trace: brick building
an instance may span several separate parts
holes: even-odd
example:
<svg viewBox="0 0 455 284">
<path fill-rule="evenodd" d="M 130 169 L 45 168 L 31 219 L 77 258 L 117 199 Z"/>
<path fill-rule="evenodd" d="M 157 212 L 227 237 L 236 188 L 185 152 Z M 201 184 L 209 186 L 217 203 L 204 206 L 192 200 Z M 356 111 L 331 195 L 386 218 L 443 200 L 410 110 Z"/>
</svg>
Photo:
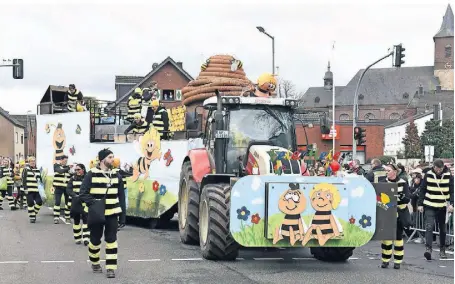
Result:
<svg viewBox="0 0 455 284">
<path fill-rule="evenodd" d="M 359 120 L 367 121 L 378 120 L 398 120 L 428 111 L 433 109 L 433 105 L 439 103 L 443 104 L 443 111 L 453 117 L 454 99 L 454 58 L 453 54 L 454 34 L 454 17 L 450 4 L 448 6 L 440 28 L 433 38 L 435 46 L 434 51 L 434 66 L 405 67 L 397 68 L 374 68 L 366 72 L 359 89 Z M 325 75 L 323 87 L 310 87 L 303 97 L 303 106 L 307 109 L 331 112 L 332 104 L 332 95 L 333 75 L 329 66 Z M 346 86 L 336 86 L 336 110 L 335 116 L 337 120 L 344 121 L 352 120 L 354 93 L 363 69 L 360 69 Z"/>
<path fill-rule="evenodd" d="M 12 116 L 4 109 L 0 108 L 0 156 L 12 158 L 14 162 L 17 162 L 25 157 L 25 152 L 24 148 L 25 144 L 24 137 L 24 126 L 16 119 Z"/>
<path fill-rule="evenodd" d="M 143 88 L 150 86 L 152 81 L 156 81 L 158 85 L 160 101 L 168 108 L 181 105 L 181 98 L 182 100 L 181 90 L 193 79 L 190 74 L 184 70 L 182 62 L 176 62 L 171 57 L 167 57 L 164 61 L 159 64 L 155 62 L 152 66 L 153 69 L 145 76 L 115 76 L 115 82 L 116 98 L 117 102 L 126 102 L 128 98 L 134 91 L 134 89 L 138 87 Z"/>
<path fill-rule="evenodd" d="M 357 156 L 361 163 L 365 163 L 368 160 L 383 155 L 384 143 L 384 127 L 385 121 L 362 122 L 357 125 L 363 128 L 366 130 L 366 141 L 365 145 L 357 146 Z M 332 148 L 332 138 L 327 135 L 322 134 L 318 123 L 314 122 L 312 128 L 305 127 L 305 130 L 301 123 L 296 122 L 296 133 L 297 143 L 301 149 L 306 149 L 306 145 L 316 143 L 317 147 L 319 153 L 324 152 L 329 152 Z M 336 121 L 335 126 L 337 131 L 337 135 L 335 141 L 335 146 L 336 152 L 346 153 L 347 156 L 352 155 L 352 123 L 344 121 Z M 308 142 L 306 139 L 307 136 Z"/>
</svg>

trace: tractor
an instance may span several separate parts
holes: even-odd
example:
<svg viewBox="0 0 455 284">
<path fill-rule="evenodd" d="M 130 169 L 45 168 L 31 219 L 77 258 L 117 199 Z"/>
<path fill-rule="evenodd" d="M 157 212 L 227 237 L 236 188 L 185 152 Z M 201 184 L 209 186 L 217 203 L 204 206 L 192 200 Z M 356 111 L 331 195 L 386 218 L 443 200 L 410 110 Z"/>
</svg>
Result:
<svg viewBox="0 0 455 284">
<path fill-rule="evenodd" d="M 298 105 L 298 101 L 292 99 L 232 96 L 223 96 L 216 90 L 216 95 L 204 101 L 203 106 L 208 112 L 206 117 L 205 130 L 202 134 L 204 147 L 190 150 L 183 161 L 180 176 L 178 206 L 178 218 L 181 243 L 200 245 L 203 258 L 211 260 L 236 260 L 240 246 L 270 247 L 289 246 L 267 240 L 274 230 L 267 222 L 271 224 L 273 217 L 269 214 L 274 207 L 272 199 L 278 200 L 277 194 L 271 189 L 281 183 L 286 186 L 292 182 L 303 184 L 301 188 L 309 187 L 310 183 L 342 184 L 347 181 L 329 177 L 302 177 L 304 160 L 279 158 L 279 168 L 273 160 L 273 153 L 292 155 L 297 148 L 294 112 Z M 233 223 L 239 221 L 244 224 L 249 216 L 249 211 L 237 204 L 233 207 L 234 200 L 243 200 L 239 196 L 247 191 L 259 193 L 265 200 L 258 211 L 264 218 L 264 235 L 258 235 L 254 241 L 246 243 L 233 234 Z M 374 225 L 376 217 L 376 188 L 362 177 L 352 177 L 353 181 L 366 193 L 351 202 L 353 206 L 366 206 L 371 214 L 366 214 L 364 219 Z M 315 258 L 328 261 L 343 261 L 351 256 L 355 246 L 329 245 L 330 241 L 325 245 L 312 245 L 311 252 Z M 283 194 L 283 198 L 296 198 L 296 195 Z M 390 194 L 390 188 L 379 190 Z M 344 191 L 349 191 L 350 187 L 345 185 Z M 243 202 L 250 201 L 246 195 Z M 321 129 L 330 127 L 321 124 Z M 281 229 L 277 228 L 276 234 L 281 233 Z M 395 200 L 392 193 L 390 200 Z M 393 209 L 387 213 L 391 216 Z M 356 247 L 365 244 L 360 242 Z M 252 191 L 250 187 L 258 187 Z M 257 220 L 252 220 L 255 226 Z"/>
</svg>

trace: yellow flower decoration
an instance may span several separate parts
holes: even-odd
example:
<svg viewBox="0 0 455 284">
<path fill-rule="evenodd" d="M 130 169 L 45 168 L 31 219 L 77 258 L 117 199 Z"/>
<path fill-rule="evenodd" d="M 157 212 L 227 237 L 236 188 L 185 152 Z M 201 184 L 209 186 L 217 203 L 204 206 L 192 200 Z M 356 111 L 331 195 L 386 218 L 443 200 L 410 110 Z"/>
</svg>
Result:
<svg viewBox="0 0 455 284">
<path fill-rule="evenodd" d="M 139 192 L 142 193 L 144 192 L 145 188 L 144 183 L 140 183 L 139 186 Z"/>
<path fill-rule="evenodd" d="M 54 187 L 51 187 L 50 192 L 52 194 L 54 194 L 55 190 Z"/>
</svg>

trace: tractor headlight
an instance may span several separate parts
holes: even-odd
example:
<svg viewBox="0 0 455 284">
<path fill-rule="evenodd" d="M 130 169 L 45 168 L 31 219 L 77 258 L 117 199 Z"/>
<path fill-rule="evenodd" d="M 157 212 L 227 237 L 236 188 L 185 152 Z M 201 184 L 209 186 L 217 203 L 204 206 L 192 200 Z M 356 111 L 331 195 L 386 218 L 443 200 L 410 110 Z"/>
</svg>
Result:
<svg viewBox="0 0 455 284">
<path fill-rule="evenodd" d="M 290 100 L 285 100 L 285 105 L 287 106 L 294 107 L 298 107 L 298 102 L 297 100 L 293 100 L 289 99 Z"/>
</svg>

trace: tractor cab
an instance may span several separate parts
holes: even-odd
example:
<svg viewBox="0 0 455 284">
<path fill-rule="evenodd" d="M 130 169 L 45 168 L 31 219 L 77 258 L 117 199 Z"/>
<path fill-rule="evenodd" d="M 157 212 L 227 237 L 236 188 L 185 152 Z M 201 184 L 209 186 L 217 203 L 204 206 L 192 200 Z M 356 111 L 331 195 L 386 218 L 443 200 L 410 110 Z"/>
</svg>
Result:
<svg viewBox="0 0 455 284">
<path fill-rule="evenodd" d="M 205 100 L 203 105 L 208 111 L 204 140 L 206 147 L 222 173 L 240 176 L 252 174 L 273 174 L 273 165 L 269 156 L 274 151 L 291 153 L 297 148 L 294 119 L 294 110 L 298 105 L 298 101 L 293 99 L 252 97 L 224 96 L 218 100 L 216 96 Z M 300 174 L 300 164 L 297 160 L 291 162 L 287 161 L 285 174 Z M 217 122 L 217 116 L 221 111 L 221 121 Z"/>
</svg>

